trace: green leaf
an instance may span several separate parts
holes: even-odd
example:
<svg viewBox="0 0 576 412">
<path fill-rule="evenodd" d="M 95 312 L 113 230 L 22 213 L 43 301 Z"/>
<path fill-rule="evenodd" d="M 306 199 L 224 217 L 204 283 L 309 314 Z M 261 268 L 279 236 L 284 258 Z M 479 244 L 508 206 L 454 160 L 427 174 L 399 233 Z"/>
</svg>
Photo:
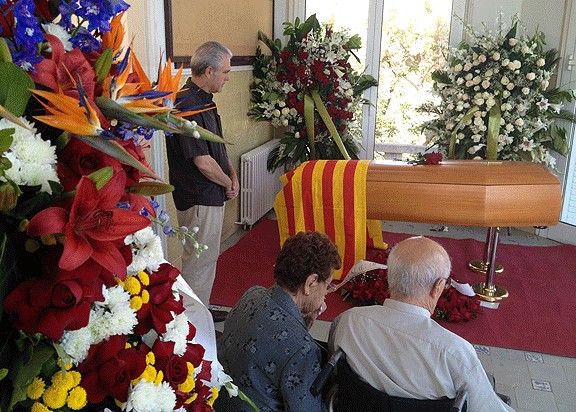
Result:
<svg viewBox="0 0 576 412">
<path fill-rule="evenodd" d="M 131 155 L 121 146 L 117 142 L 97 137 L 92 137 L 74 136 L 78 139 L 92 147 L 116 159 L 125 164 L 133 167 L 145 174 L 157 180 L 163 180 L 157 176 L 156 173 L 136 159 Z"/>
<path fill-rule="evenodd" d="M 97 82 L 100 83 L 104 80 L 110 71 L 112 65 L 113 59 L 113 50 L 107 47 L 106 49 L 95 62 L 94 66 L 97 78 Z"/>
<path fill-rule="evenodd" d="M 1 129 L 0 132 L 0 154 L 10 149 L 11 143 L 12 145 L 13 138 L 12 136 L 16 129 L 12 128 L 7 128 L 9 129 Z"/>
<path fill-rule="evenodd" d="M 568 152 L 569 146 L 567 141 L 566 132 L 564 128 L 554 125 L 553 125 L 551 129 L 550 133 L 552 140 L 552 145 L 553 149 L 564 156 Z"/>
<path fill-rule="evenodd" d="M 113 169 L 111 166 L 107 166 L 93 172 L 87 176 L 95 183 L 97 189 L 99 190 L 107 183 L 108 183 L 113 176 Z"/>
<path fill-rule="evenodd" d="M 500 129 L 501 113 L 501 103 L 499 99 L 497 99 L 495 104 L 490 108 L 489 114 L 487 135 L 486 152 L 486 160 L 497 160 L 497 150 L 499 133 Z"/>
<path fill-rule="evenodd" d="M 228 144 L 233 144 L 225 140 L 221 137 L 208 130 L 198 126 L 190 127 L 190 121 L 183 118 L 167 113 L 157 115 L 158 120 L 171 125 L 171 132 L 191 137 L 195 137 L 194 134 L 195 131 L 199 133 L 199 138 L 217 143 Z"/>
<path fill-rule="evenodd" d="M 8 373 L 8 369 L 4 368 L 0 369 L 0 381 L 1 381 L 6 377 Z"/>
<path fill-rule="evenodd" d="M 255 412 L 259 412 L 259 408 L 257 406 L 250 398 L 239 389 L 238 390 L 238 397 L 249 405 Z"/>
<path fill-rule="evenodd" d="M 15 364 L 14 387 L 9 407 L 11 411 L 17 403 L 26 399 L 26 389 L 34 377 L 38 376 L 45 362 L 47 362 L 54 353 L 55 352 L 54 348 L 44 343 L 40 343 L 34 348 L 31 356 L 28 362 L 24 362 L 24 357 L 20 356 Z"/>
<path fill-rule="evenodd" d="M 362 46 L 362 42 L 361 38 L 358 34 L 354 34 L 343 47 L 344 49 L 348 51 L 360 49 Z"/>
<path fill-rule="evenodd" d="M 139 114 L 131 111 L 122 106 L 111 99 L 103 96 L 100 96 L 95 99 L 97 105 L 106 116 L 111 119 L 116 119 L 128 122 L 132 124 L 148 128 L 156 129 L 174 133 L 179 133 L 179 130 L 173 128 L 155 117 Z"/>
<path fill-rule="evenodd" d="M 456 139 L 458 130 L 459 130 L 471 119 L 475 112 L 479 110 L 479 106 L 474 106 L 468 110 L 468 111 L 460 121 L 455 127 L 451 134 L 448 151 L 448 159 L 455 159 Z"/>
<path fill-rule="evenodd" d="M 4 37 L 0 37 L 0 62 L 12 62 L 12 57 L 8 46 L 5 38 Z"/>
<path fill-rule="evenodd" d="M 130 193 L 135 193 L 147 196 L 155 196 L 168 193 L 174 191 L 174 186 L 166 183 L 161 182 L 149 181 L 141 181 L 129 187 L 127 191 Z"/>
<path fill-rule="evenodd" d="M 28 103 L 31 94 L 30 89 L 35 89 L 35 84 L 27 73 L 15 64 L 8 62 L 0 62 L 0 105 L 17 117 L 22 116 Z"/>
</svg>

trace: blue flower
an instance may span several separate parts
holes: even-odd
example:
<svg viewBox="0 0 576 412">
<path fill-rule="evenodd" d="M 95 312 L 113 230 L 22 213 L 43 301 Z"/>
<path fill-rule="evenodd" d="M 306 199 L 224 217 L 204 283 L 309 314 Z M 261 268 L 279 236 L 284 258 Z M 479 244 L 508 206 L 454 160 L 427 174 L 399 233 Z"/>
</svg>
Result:
<svg viewBox="0 0 576 412">
<path fill-rule="evenodd" d="M 61 16 L 60 25 L 69 30 L 73 27 L 71 22 L 71 18 L 76 12 L 79 7 L 76 0 L 69 3 L 65 2 L 60 2 L 59 9 Z"/>
<path fill-rule="evenodd" d="M 100 46 L 100 42 L 84 27 L 80 27 L 77 32 L 69 41 L 76 47 L 80 48 L 81 51 L 87 53 L 98 50 Z"/>
<path fill-rule="evenodd" d="M 16 22 L 14 34 L 14 42 L 17 49 L 33 49 L 26 51 L 27 55 L 37 54 L 38 44 L 44 41 L 45 37 L 39 22 L 34 14 L 35 10 L 35 6 L 33 0 L 21 0 L 14 4 L 12 11 Z"/>
</svg>

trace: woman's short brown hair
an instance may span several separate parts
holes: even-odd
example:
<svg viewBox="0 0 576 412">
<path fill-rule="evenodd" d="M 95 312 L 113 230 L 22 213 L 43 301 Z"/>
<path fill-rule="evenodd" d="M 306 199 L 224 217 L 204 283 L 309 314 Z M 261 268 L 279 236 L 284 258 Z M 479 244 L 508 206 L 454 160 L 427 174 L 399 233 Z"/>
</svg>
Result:
<svg viewBox="0 0 576 412">
<path fill-rule="evenodd" d="M 341 259 L 335 246 L 326 235 L 316 232 L 300 232 L 286 240 L 276 260 L 274 275 L 277 283 L 281 286 L 286 288 L 292 292 L 296 292 L 300 286 L 304 284 L 307 277 L 312 273 L 316 273 L 322 282 L 328 279 L 333 269 L 339 269 L 341 264 Z"/>
</svg>

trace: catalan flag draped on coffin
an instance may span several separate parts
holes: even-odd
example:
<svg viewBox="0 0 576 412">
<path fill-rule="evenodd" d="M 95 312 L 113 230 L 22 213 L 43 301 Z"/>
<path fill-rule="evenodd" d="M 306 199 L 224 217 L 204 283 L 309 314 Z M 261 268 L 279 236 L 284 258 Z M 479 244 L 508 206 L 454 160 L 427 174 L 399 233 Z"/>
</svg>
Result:
<svg viewBox="0 0 576 412">
<path fill-rule="evenodd" d="M 366 219 L 366 177 L 369 164 L 369 160 L 316 160 L 303 163 L 295 169 L 281 176 L 283 188 L 276 196 L 274 207 L 277 216 L 281 247 L 287 238 L 301 231 L 316 231 L 324 233 L 335 243 L 342 258 L 342 268 L 334 273 L 334 280 L 340 280 L 358 260 L 365 258 L 367 245 L 385 250 L 388 246 L 383 242 L 380 221 Z"/>
</svg>

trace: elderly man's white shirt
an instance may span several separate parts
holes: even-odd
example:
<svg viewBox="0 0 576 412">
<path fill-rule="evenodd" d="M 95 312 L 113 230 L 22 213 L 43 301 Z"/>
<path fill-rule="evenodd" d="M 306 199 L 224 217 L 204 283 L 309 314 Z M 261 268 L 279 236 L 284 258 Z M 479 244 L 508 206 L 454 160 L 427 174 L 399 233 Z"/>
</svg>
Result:
<svg viewBox="0 0 576 412">
<path fill-rule="evenodd" d="M 329 339 L 330 350 L 342 348 L 352 369 L 374 387 L 394 396 L 424 399 L 435 399 L 445 396 L 453 398 L 458 390 L 465 390 L 468 398 L 468 408 L 470 412 L 514 411 L 496 395 L 489 381 L 472 345 L 462 338 L 442 327 L 430 318 L 430 314 L 425 308 L 389 299 L 383 305 L 352 308 L 341 315 L 332 323 Z"/>
</svg>

